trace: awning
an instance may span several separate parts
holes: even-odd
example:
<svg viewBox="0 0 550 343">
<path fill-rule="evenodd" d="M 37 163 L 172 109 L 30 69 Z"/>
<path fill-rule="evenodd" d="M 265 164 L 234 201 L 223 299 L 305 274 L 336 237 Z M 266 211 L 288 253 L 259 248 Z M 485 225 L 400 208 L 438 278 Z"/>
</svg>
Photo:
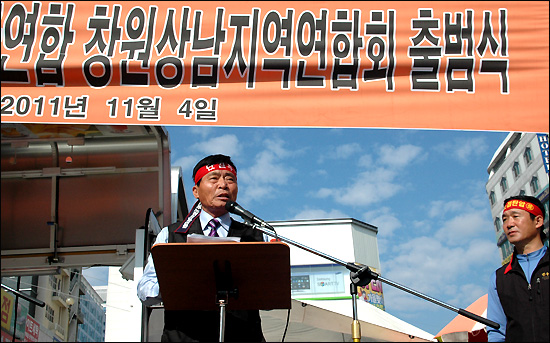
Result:
<svg viewBox="0 0 550 343">
<path fill-rule="evenodd" d="M 435 337 L 440 337 L 440 341 L 451 341 L 458 342 L 456 341 L 471 342 L 487 342 L 487 335 L 484 324 L 478 322 L 458 314 L 454 319 L 445 326 Z M 465 309 L 468 311 L 483 317 L 486 318 L 487 316 L 488 294 L 485 294 Z"/>
<path fill-rule="evenodd" d="M 284 341 L 350 341 L 351 337 L 352 311 L 352 302 L 350 298 L 341 300 L 292 300 L 292 306 L 289 325 Z M 357 305 L 358 318 L 361 328 L 361 341 L 385 341 L 416 342 L 435 341 L 433 335 L 397 318 L 386 312 L 368 303 L 358 300 Z M 274 310 L 270 311 L 261 311 L 264 335 L 267 341 L 280 340 L 284 332 L 287 315 L 287 310 Z"/>
</svg>

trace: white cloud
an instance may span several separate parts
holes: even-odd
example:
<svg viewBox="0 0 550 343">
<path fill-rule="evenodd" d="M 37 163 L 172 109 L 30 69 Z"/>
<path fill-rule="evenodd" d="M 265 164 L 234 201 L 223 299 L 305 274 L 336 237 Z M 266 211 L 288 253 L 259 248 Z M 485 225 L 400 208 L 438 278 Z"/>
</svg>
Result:
<svg viewBox="0 0 550 343">
<path fill-rule="evenodd" d="M 468 139 L 456 139 L 452 142 L 447 142 L 439 145 L 435 147 L 435 150 L 445 154 L 456 159 L 461 163 L 467 163 L 471 159 L 478 156 L 485 156 L 487 151 L 489 148 L 485 138 L 483 137 L 476 137 Z"/>
<path fill-rule="evenodd" d="M 471 155 L 482 155 L 488 148 L 484 138 L 477 137 L 457 145 L 455 151 L 456 156 L 459 160 L 463 161 L 467 161 Z"/>
<path fill-rule="evenodd" d="M 297 152 L 293 148 L 292 150 L 288 150 L 284 148 L 285 142 L 281 139 L 266 139 L 263 144 L 267 147 L 267 151 L 269 151 L 273 153 L 276 157 L 281 158 L 289 157 L 293 155 Z"/>
<path fill-rule="evenodd" d="M 347 159 L 355 154 L 359 153 L 361 150 L 361 146 L 357 143 L 350 143 L 348 144 L 344 144 L 334 147 L 330 147 L 328 151 L 324 152 L 320 157 L 318 161 L 320 163 L 324 163 L 325 159 L 329 159 L 340 160 Z"/>
<path fill-rule="evenodd" d="M 366 171 L 358 174 L 353 183 L 346 187 L 330 189 L 324 188 L 319 190 L 317 194 L 320 198 L 328 195 L 332 195 L 337 203 L 354 207 L 359 206 L 363 206 L 378 202 L 389 198 L 396 194 L 402 187 L 398 184 L 393 182 L 397 172 L 382 168 L 371 171 Z"/>
<path fill-rule="evenodd" d="M 188 171 L 190 176 L 192 170 L 198 161 L 203 158 L 204 157 L 202 157 L 198 155 L 190 155 L 188 156 L 184 156 L 179 158 L 172 162 L 173 167 L 174 166 L 181 166 L 182 170 L 184 174 L 184 179 L 186 179 L 187 174 L 186 176 L 185 172 Z"/>
<path fill-rule="evenodd" d="M 455 212 L 465 207 L 462 201 L 455 200 L 453 201 L 447 201 L 439 200 L 430 202 L 430 207 L 428 213 L 430 218 L 439 217 L 445 217 L 450 212 Z"/>
<path fill-rule="evenodd" d="M 387 278 L 452 305 L 466 307 L 486 292 L 490 275 L 501 263 L 498 249 L 487 233 L 492 229 L 492 224 L 482 196 L 467 197 L 467 202 L 457 200 L 447 201 L 432 201 L 429 206 L 434 211 L 426 211 L 426 218 L 418 218 L 410 227 L 419 228 L 409 240 L 400 244 L 398 240 L 393 239 L 381 240 L 388 246 L 382 246 L 380 253 L 383 270 Z M 392 310 L 403 311 L 404 313 L 424 310 L 431 311 L 428 303 L 393 290 L 388 291 L 387 286 L 384 290 Z"/>
<path fill-rule="evenodd" d="M 416 220 L 411 223 L 413 229 L 414 229 L 417 234 L 424 234 L 431 231 L 432 227 L 432 223 L 430 221 L 426 220 Z"/>
<path fill-rule="evenodd" d="M 293 171 L 282 163 L 281 159 L 274 153 L 268 150 L 264 150 L 256 156 L 254 165 L 242 171 L 242 178 L 246 183 L 255 184 L 272 184 L 281 185 L 286 184 Z"/>
<path fill-rule="evenodd" d="M 320 176 L 325 177 L 329 176 L 329 174 L 327 170 L 323 169 L 315 169 L 317 170 L 313 171 L 313 174 L 316 175 Z"/>
<path fill-rule="evenodd" d="M 296 170 L 284 164 L 284 159 L 288 157 L 292 157 L 296 152 L 284 148 L 284 142 L 281 140 L 265 140 L 266 149 L 258 153 L 254 159 L 254 163 L 251 167 L 243 169 L 239 171 L 240 184 L 246 185 L 240 190 L 240 198 L 246 202 L 257 200 L 264 198 L 273 198 L 280 187 L 287 184 L 291 176 L 295 173 Z"/>
<path fill-rule="evenodd" d="M 390 208 L 384 207 L 379 209 L 367 212 L 364 214 L 365 222 L 375 226 L 378 228 L 378 232 L 377 237 L 382 238 L 387 238 L 392 236 L 394 231 L 402 226 L 400 221 L 397 216 L 392 213 Z"/>
<path fill-rule="evenodd" d="M 239 202 L 243 201 L 243 204 L 247 204 L 253 201 L 257 200 L 270 198 L 274 198 L 277 191 L 274 187 L 269 185 L 263 184 L 260 186 L 255 186 L 245 182 L 240 182 L 240 184 L 244 184 L 248 185 L 239 187 Z"/>
<path fill-rule="evenodd" d="M 225 135 L 213 137 L 205 141 L 196 143 L 190 146 L 188 150 L 200 152 L 204 154 L 204 156 L 214 154 L 222 154 L 234 157 L 240 155 L 241 148 L 237 136 L 232 134 L 227 134 Z"/>
<path fill-rule="evenodd" d="M 197 135 L 199 135 L 204 138 L 208 137 L 208 136 L 212 135 L 212 131 L 213 133 L 215 129 L 213 127 L 205 126 L 190 126 L 189 129 L 190 133 Z"/>
<path fill-rule="evenodd" d="M 499 263 L 496 245 L 491 241 L 475 239 L 468 245 L 450 247 L 443 241 L 434 237 L 423 236 L 414 238 L 407 242 L 395 245 L 393 249 L 396 255 L 385 254 L 391 258 L 385 260 L 382 266 L 387 278 L 423 293 L 438 298 L 450 298 L 456 303 L 470 301 L 472 297 L 481 296 L 487 289 L 482 286 L 475 288 L 476 294 L 468 293 L 474 291 L 473 287 L 461 285 L 461 281 L 466 277 L 473 280 L 477 278 L 489 280 L 489 272 L 480 275 L 478 271 L 494 270 Z M 410 310 L 407 303 L 400 304 L 392 299 L 392 305 L 404 311 Z"/>
<path fill-rule="evenodd" d="M 409 164 L 413 161 L 419 158 L 423 158 L 421 155 L 423 148 L 408 144 L 396 147 L 388 145 L 385 145 L 380 148 L 379 155 L 380 155 L 379 162 L 388 166 L 398 168 L 403 167 Z"/>
<path fill-rule="evenodd" d="M 487 287 L 483 287 L 478 284 L 468 283 L 463 285 L 457 285 L 455 293 L 455 297 L 449 298 L 447 302 L 461 308 L 466 308 L 481 296 L 487 293 L 488 289 L 488 283 Z"/>
<path fill-rule="evenodd" d="M 500 255 L 499 250 L 494 241 L 491 241 L 483 239 L 473 239 L 468 246 L 468 250 L 470 254 L 471 259 L 474 260 L 488 259 L 493 264 L 497 266 L 500 261 L 501 256 Z"/>
<path fill-rule="evenodd" d="M 360 167 L 371 168 L 374 164 L 373 159 L 371 155 L 362 155 L 358 160 L 358 164 Z"/>
<path fill-rule="evenodd" d="M 332 190 L 334 189 L 326 188 L 322 188 L 317 191 L 318 192 L 312 192 L 313 196 L 320 198 L 326 198 L 332 196 L 334 191 Z"/>
<path fill-rule="evenodd" d="M 371 204 L 390 198 L 399 192 L 403 188 L 402 184 L 395 181 L 401 169 L 416 160 L 423 158 L 421 148 L 413 145 L 404 145 L 396 147 L 388 145 L 383 145 L 378 152 L 379 160 L 374 162 L 370 155 L 359 156 L 358 161 L 359 167 L 367 170 L 357 173 L 348 186 L 335 188 L 321 188 L 314 195 L 321 198 L 333 197 L 334 201 L 340 204 L 355 207 L 365 206 Z M 382 168 L 380 165 L 386 165 Z"/>
<path fill-rule="evenodd" d="M 450 218 L 443 223 L 441 228 L 435 233 L 435 237 L 439 240 L 446 242 L 450 245 L 459 245 L 467 242 L 481 234 L 486 234 L 493 226 L 491 221 L 487 217 L 485 210 L 471 210 L 465 209 L 464 212 L 452 218 Z"/>
<path fill-rule="evenodd" d="M 382 237 L 378 237 L 377 240 L 378 246 L 379 256 L 384 256 L 391 251 L 391 247 L 393 246 L 394 241 L 391 239 Z"/>
<path fill-rule="evenodd" d="M 335 157 L 338 159 L 345 159 L 360 151 L 361 151 L 361 147 L 359 144 L 355 143 L 350 143 L 352 144 L 345 144 L 338 146 L 337 147 L 335 151 Z"/>
<path fill-rule="evenodd" d="M 437 307 L 437 306 L 425 300 L 389 285 L 383 284 L 383 290 L 386 309 L 391 315 L 394 312 L 398 311 L 402 314 L 412 313 L 411 318 L 403 317 L 399 318 L 408 322 L 412 322 L 412 317 L 416 317 L 420 313 L 434 310 L 434 306 Z M 401 284 L 410 288 L 410 286 L 403 283 L 398 279 L 389 279 Z M 420 292 L 426 294 L 425 290 L 413 289 Z M 436 332 L 431 332 L 432 334 L 436 334 Z"/>
</svg>

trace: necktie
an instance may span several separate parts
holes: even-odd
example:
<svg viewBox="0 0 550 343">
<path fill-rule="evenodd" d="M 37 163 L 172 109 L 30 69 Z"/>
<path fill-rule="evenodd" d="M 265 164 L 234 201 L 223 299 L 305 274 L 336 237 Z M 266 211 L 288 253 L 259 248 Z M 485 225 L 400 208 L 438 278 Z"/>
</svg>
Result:
<svg viewBox="0 0 550 343">
<path fill-rule="evenodd" d="M 211 219 L 207 225 L 211 230 L 211 231 L 209 234 L 210 237 L 219 237 L 219 236 L 216 230 L 220 227 L 220 222 L 215 218 Z"/>
</svg>

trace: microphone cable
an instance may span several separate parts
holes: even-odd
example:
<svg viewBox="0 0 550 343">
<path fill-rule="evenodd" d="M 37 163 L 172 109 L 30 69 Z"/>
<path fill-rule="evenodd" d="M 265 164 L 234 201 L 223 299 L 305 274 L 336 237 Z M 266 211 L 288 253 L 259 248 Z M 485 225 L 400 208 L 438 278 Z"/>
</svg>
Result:
<svg viewBox="0 0 550 343">
<path fill-rule="evenodd" d="M 285 328 L 282 338 L 281 342 L 284 342 L 286 335 L 289 323 L 290 313 L 291 309 L 289 307 L 287 314 L 287 316 Z"/>
</svg>

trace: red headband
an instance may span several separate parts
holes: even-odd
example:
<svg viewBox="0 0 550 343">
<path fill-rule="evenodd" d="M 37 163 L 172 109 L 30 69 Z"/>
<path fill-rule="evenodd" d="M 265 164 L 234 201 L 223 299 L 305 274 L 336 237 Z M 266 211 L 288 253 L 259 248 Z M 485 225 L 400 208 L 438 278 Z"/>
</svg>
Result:
<svg viewBox="0 0 550 343">
<path fill-rule="evenodd" d="M 237 174 L 236 169 L 229 164 L 221 163 L 217 164 L 211 165 L 206 165 L 200 168 L 197 171 L 195 175 L 195 184 L 196 184 L 207 174 L 215 170 L 227 170 L 234 174 L 236 178 Z"/>
<path fill-rule="evenodd" d="M 503 213 L 511 209 L 519 209 L 524 210 L 536 216 L 540 215 L 543 216 L 542 210 L 537 206 L 529 202 L 521 200 L 511 200 L 506 203 L 506 204 L 504 208 Z"/>
</svg>

